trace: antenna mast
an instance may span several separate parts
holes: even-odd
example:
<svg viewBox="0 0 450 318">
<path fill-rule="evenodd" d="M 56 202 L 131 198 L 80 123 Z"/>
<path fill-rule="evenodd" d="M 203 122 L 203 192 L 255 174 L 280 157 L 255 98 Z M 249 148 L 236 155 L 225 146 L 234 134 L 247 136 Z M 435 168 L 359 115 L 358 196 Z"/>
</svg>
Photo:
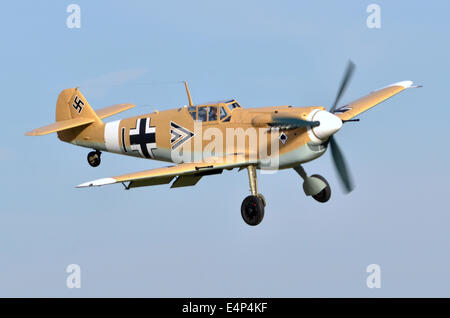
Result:
<svg viewBox="0 0 450 318">
<path fill-rule="evenodd" d="M 189 102 L 189 106 L 194 106 L 191 98 L 188 86 L 187 81 L 184 81 L 185 86 L 187 95 L 188 97 Z"/>
</svg>

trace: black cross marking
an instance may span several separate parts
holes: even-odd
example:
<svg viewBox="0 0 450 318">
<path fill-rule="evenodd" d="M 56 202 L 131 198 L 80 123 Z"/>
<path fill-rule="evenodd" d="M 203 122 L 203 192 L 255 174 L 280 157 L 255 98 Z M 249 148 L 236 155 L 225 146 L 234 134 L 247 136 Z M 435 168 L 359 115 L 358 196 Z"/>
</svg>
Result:
<svg viewBox="0 0 450 318">
<path fill-rule="evenodd" d="M 74 101 L 72 105 L 77 112 L 80 113 L 81 113 L 83 106 L 84 106 L 84 102 L 80 99 L 79 99 L 77 95 L 76 95 L 74 99 Z"/>
<path fill-rule="evenodd" d="M 152 157 L 149 152 L 147 148 L 147 144 L 155 144 L 156 136 L 156 132 L 152 132 L 146 133 L 146 123 L 148 119 L 148 124 L 149 128 L 155 128 L 150 126 L 150 118 L 142 118 L 137 120 L 135 129 L 138 129 L 138 134 L 134 135 L 133 136 L 130 132 L 130 145 L 139 145 L 140 149 L 142 153 L 146 158 L 150 158 Z M 139 123 L 139 128 L 138 126 Z"/>
</svg>

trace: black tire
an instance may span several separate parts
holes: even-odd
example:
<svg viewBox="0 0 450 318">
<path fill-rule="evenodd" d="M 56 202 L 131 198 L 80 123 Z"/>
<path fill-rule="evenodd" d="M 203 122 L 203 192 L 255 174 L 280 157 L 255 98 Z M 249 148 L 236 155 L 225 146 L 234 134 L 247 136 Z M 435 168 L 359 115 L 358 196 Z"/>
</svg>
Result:
<svg viewBox="0 0 450 318">
<path fill-rule="evenodd" d="M 266 206 L 266 202 L 265 197 L 261 194 L 256 195 L 262 200 L 264 207 Z"/>
<path fill-rule="evenodd" d="M 242 203 L 241 208 L 241 214 L 243 219 L 248 225 L 253 226 L 260 224 L 263 219 L 264 215 L 264 206 L 263 201 L 260 197 L 251 195 L 245 198 Z"/>
<path fill-rule="evenodd" d="M 92 167 L 96 167 L 100 165 L 101 161 L 101 153 L 97 151 L 93 151 L 89 153 L 88 152 L 87 160 L 90 166 L 91 165 Z"/>
<path fill-rule="evenodd" d="M 321 191 L 317 194 L 312 196 L 316 201 L 323 203 L 327 202 L 330 199 L 331 195 L 331 189 L 329 185 L 329 184 L 325 178 L 319 175 L 316 174 L 311 176 L 319 179 L 323 181 L 326 185 L 326 187 Z"/>
</svg>

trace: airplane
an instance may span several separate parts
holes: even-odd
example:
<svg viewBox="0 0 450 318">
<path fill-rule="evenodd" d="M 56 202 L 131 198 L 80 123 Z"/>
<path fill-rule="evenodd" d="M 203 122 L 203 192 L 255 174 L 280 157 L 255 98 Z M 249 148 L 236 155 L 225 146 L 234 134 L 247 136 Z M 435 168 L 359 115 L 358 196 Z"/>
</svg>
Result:
<svg viewBox="0 0 450 318">
<path fill-rule="evenodd" d="M 412 81 L 401 81 L 376 90 L 343 106 L 337 107 L 356 66 L 350 61 L 347 66 L 335 100 L 329 110 L 322 106 L 294 107 L 290 105 L 250 108 L 243 108 L 236 99 L 194 105 L 187 82 L 184 82 L 189 105 L 104 123 L 105 118 L 133 108 L 135 104 L 118 104 L 97 110 L 93 109 L 78 88 L 64 89 L 57 98 L 55 123 L 27 132 L 28 136 L 44 135 L 56 132 L 61 141 L 92 149 L 87 158 L 89 165 L 96 167 L 100 165 L 102 152 L 106 152 L 174 163 L 170 166 L 89 181 L 76 186 L 80 188 L 122 183 L 126 190 L 138 187 L 167 184 L 171 183 L 171 188 L 194 186 L 204 176 L 220 174 L 225 170 L 247 169 L 251 193 L 241 203 L 241 216 L 247 225 L 256 226 L 263 220 L 266 201 L 257 186 L 257 169 L 279 170 L 292 168 L 303 180 L 303 192 L 322 204 L 331 198 L 331 189 L 327 180 L 319 174 L 308 175 L 302 165 L 320 157 L 330 148 L 333 162 L 345 192 L 353 191 L 354 185 L 342 152 L 334 136 L 345 123 L 359 121 L 358 115 L 406 89 L 416 87 Z M 215 133 L 215 142 L 226 142 L 233 140 L 231 149 L 216 149 L 200 156 L 210 145 L 211 136 L 206 137 L 206 131 Z M 262 146 L 248 143 L 251 136 L 270 142 L 270 155 L 261 155 Z M 227 135 L 228 131 L 251 132 L 244 136 L 244 145 L 233 145 L 238 136 Z M 276 165 L 264 167 L 267 158 Z"/>
</svg>

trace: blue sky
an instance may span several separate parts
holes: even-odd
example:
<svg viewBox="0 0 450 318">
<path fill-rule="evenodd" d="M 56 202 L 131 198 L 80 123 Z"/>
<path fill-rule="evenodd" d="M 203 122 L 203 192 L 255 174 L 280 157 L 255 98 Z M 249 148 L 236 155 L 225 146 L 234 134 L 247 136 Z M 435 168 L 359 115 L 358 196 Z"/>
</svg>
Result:
<svg viewBox="0 0 450 318">
<path fill-rule="evenodd" d="M 0 146 L 2 208 L 0 214 L 0 296 L 55 297 L 105 296 L 171 297 L 323 297 L 450 296 L 449 215 L 447 198 L 450 178 L 448 137 L 450 109 L 447 96 L 450 70 L 449 1 L 375 1 L 381 8 L 381 30 L 366 27 L 368 1 L 188 1 L 16 1 L 3 4 L 0 25 L 2 41 L 0 83 L 2 94 L 3 141 Z M 351 167 L 357 188 L 349 196 L 342 193 L 328 154 L 304 166 L 308 173 L 325 175 L 332 187 L 332 200 L 321 205 L 303 194 L 300 177 L 290 170 L 259 177 L 259 188 L 268 201 L 264 220 L 259 227 L 248 227 L 240 217 L 240 203 L 248 193 L 247 173 L 234 171 L 202 179 L 196 187 L 169 190 L 165 185 L 124 191 L 120 185 L 91 189 L 74 189 L 75 185 L 88 180 L 159 167 L 162 163 L 104 153 L 101 166 L 93 169 L 86 162 L 87 149 L 62 143 L 53 135 L 42 137 L 24 137 L 25 131 L 53 122 L 57 96 L 63 88 L 79 86 L 94 109 L 122 102 L 136 103 L 138 107 L 113 119 L 187 104 L 183 86 L 176 81 L 188 80 L 194 102 L 235 97 L 245 107 L 292 104 L 296 106 L 331 105 L 348 58 L 357 64 L 356 74 L 341 104 L 388 84 L 403 80 L 412 80 L 424 88 L 407 90 L 360 117 L 360 123 L 348 124 L 336 135 Z M 65 267 L 73 263 L 81 265 L 82 289 L 67 289 Z M 381 265 L 382 289 L 366 288 L 366 266 L 373 263 Z M 66 28 L 66 7 L 72 2 L 81 6 L 81 29 Z"/>
</svg>

